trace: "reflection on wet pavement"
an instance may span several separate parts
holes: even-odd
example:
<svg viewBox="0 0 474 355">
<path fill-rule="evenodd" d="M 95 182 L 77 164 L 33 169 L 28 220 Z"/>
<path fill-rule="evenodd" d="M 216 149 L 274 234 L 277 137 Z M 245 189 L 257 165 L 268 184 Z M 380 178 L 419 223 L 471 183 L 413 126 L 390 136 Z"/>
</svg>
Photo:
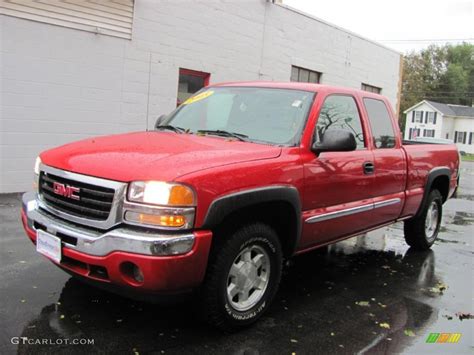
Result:
<svg viewBox="0 0 474 355">
<path fill-rule="evenodd" d="M 241 333 L 225 337 L 201 325 L 194 315 L 192 302 L 166 307 L 133 301 L 84 285 L 72 278 L 66 282 L 57 300 L 43 307 L 39 314 L 26 324 L 20 336 L 32 338 L 85 338 L 91 336 L 95 338 L 95 347 L 90 346 L 87 350 L 120 351 L 136 349 L 140 352 L 159 350 L 186 352 L 218 351 L 223 347 L 229 351 L 238 353 L 244 349 L 252 349 L 262 353 L 270 349 L 309 350 L 314 346 L 333 352 L 343 349 L 353 352 L 363 349 L 377 351 L 391 351 L 402 350 L 407 337 L 404 332 L 408 329 L 419 334 L 437 315 L 438 311 L 415 299 L 419 297 L 439 298 L 440 293 L 430 290 L 442 281 L 435 273 L 435 253 L 431 251 L 419 254 L 408 251 L 398 252 L 399 245 L 389 238 L 389 230 L 383 235 L 377 234 L 352 239 L 319 251 L 296 258 L 286 269 L 281 291 L 272 310 L 257 326 Z M 19 353 L 28 353 L 38 347 L 19 346 Z M 379 326 L 383 323 L 389 324 L 388 330 Z M 266 334 L 268 339 L 263 339 L 255 334 Z M 76 349 L 82 352 L 87 346 Z"/>
<path fill-rule="evenodd" d="M 17 352 L 21 354 L 58 352 L 71 353 L 96 352 L 230 354 L 374 353 L 411 352 L 469 353 L 472 349 L 473 319 L 458 320 L 457 312 L 473 313 L 472 246 L 474 212 L 472 200 L 451 199 L 446 205 L 440 238 L 431 251 L 419 253 L 408 249 L 403 239 L 403 227 L 401 223 L 294 258 L 286 265 L 280 291 L 270 310 L 255 326 L 235 334 L 224 335 L 206 326 L 198 320 L 193 300 L 169 306 L 162 306 L 130 300 L 85 285 L 63 273 L 34 252 L 32 246 L 24 236 L 18 221 L 19 204 L 16 196 L 0 199 L 1 237 L 0 259 L 1 263 L 0 288 L 2 300 L 0 308 L 1 338 L 0 353 Z M 66 346 L 62 345 L 12 344 L 11 337 L 27 337 L 31 339 L 94 338 L 94 345 Z M 459 344 L 426 344 L 426 338 L 430 332 L 457 332 L 463 334 Z"/>
</svg>

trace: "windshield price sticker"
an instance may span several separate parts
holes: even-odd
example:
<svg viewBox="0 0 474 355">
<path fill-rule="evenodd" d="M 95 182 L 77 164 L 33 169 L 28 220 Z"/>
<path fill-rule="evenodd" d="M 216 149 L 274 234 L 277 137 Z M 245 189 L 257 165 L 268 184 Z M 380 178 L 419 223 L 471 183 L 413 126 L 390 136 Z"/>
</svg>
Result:
<svg viewBox="0 0 474 355">
<path fill-rule="evenodd" d="M 191 104 L 204 99 L 210 96 L 215 92 L 213 91 L 207 91 L 191 97 L 185 101 L 184 100 L 183 105 Z"/>
</svg>

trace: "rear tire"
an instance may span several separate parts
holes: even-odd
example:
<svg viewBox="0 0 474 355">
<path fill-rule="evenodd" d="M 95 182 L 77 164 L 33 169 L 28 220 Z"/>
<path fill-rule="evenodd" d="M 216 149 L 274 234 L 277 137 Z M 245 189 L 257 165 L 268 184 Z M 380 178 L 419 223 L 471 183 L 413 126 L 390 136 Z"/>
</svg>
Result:
<svg viewBox="0 0 474 355">
<path fill-rule="evenodd" d="M 281 277 L 282 265 L 282 252 L 280 243 L 277 235 L 273 229 L 262 223 L 253 223 L 237 229 L 227 238 L 217 244 L 211 254 L 206 278 L 201 290 L 201 308 L 208 323 L 224 331 L 236 331 L 257 321 L 269 307 L 278 289 Z M 223 234 L 216 237 L 224 238 Z"/>
<path fill-rule="evenodd" d="M 440 230 L 442 214 L 442 205 L 443 201 L 441 193 L 437 190 L 432 190 L 429 195 L 425 205 L 419 215 L 404 222 L 404 232 L 406 243 L 413 248 L 417 250 L 427 250 L 432 246 L 436 239 Z"/>
</svg>

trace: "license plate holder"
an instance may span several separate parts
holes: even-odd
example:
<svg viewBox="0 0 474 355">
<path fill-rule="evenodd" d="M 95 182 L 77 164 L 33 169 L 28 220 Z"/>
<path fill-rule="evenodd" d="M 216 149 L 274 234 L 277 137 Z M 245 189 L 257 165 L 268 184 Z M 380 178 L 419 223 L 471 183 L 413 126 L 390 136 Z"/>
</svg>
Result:
<svg viewBox="0 0 474 355">
<path fill-rule="evenodd" d="M 58 263 L 60 263 L 62 254 L 61 242 L 60 238 L 53 235 L 42 230 L 37 230 L 36 248 L 37 252 L 38 252 L 53 260 Z"/>
</svg>

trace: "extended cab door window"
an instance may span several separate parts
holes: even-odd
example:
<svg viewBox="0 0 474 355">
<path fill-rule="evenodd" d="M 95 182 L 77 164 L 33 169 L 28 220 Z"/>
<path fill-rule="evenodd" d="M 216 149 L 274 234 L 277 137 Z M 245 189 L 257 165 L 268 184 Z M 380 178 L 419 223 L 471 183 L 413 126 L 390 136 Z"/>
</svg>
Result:
<svg viewBox="0 0 474 355">
<path fill-rule="evenodd" d="M 391 148 L 395 147 L 395 133 L 393 128 L 392 123 L 391 117 L 384 102 L 380 100 L 368 98 L 363 99 L 370 123 L 371 128 L 375 147 L 378 148 Z"/>
<path fill-rule="evenodd" d="M 403 204 L 406 176 L 406 160 L 402 149 L 396 149 L 396 143 L 395 132 L 392 118 L 384 101 L 365 97 L 363 100 L 370 124 L 372 132 L 375 149 L 373 150 L 374 158 L 374 164 L 375 182 L 372 189 L 374 200 L 374 220 L 380 224 L 397 219 L 400 215 Z"/>
<path fill-rule="evenodd" d="M 320 112 L 316 127 L 315 138 L 314 137 L 315 142 L 320 142 L 325 132 L 332 129 L 341 129 L 346 130 L 354 134 L 357 144 L 357 149 L 365 149 L 365 140 L 358 109 L 355 101 L 352 96 L 340 95 L 333 95 L 327 97 Z"/>
</svg>

